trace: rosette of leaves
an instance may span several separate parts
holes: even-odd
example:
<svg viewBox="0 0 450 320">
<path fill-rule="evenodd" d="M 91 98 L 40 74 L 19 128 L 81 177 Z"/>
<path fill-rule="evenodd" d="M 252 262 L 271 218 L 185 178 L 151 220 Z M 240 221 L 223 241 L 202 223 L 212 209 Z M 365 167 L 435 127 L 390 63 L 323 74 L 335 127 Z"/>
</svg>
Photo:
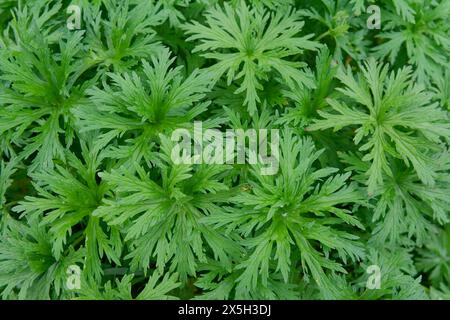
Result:
<svg viewBox="0 0 450 320">
<path fill-rule="evenodd" d="M 448 121 L 448 113 L 439 107 L 439 103 L 431 101 L 431 94 L 420 85 L 411 80 L 412 70 L 409 66 L 389 73 L 388 66 L 377 63 L 374 59 L 371 59 L 361 67 L 361 71 L 355 79 L 350 68 L 338 70 L 337 77 L 345 87 L 336 89 L 343 94 L 342 101 L 331 99 L 327 100 L 331 107 L 329 111 L 321 110 L 317 112 L 323 119 L 317 119 L 314 124 L 310 126 L 310 130 L 321 130 L 332 128 L 337 131 L 345 127 L 350 127 L 354 129 L 353 141 L 356 145 L 363 144 L 359 149 L 364 153 L 362 160 L 371 164 L 366 172 L 368 191 L 372 195 L 376 187 L 383 184 L 383 172 L 393 178 L 390 158 L 401 159 L 406 166 L 414 168 L 417 175 L 424 184 L 433 186 L 436 180 L 438 164 L 433 158 L 434 153 L 443 150 L 442 142 L 446 142 L 450 136 L 450 125 Z"/>
<path fill-rule="evenodd" d="M 242 243 L 246 249 L 246 257 L 235 267 L 243 272 L 235 279 L 238 296 L 252 291 L 260 286 L 270 289 L 270 280 L 276 272 L 287 283 L 293 270 L 301 269 L 306 277 L 310 274 L 320 288 L 327 289 L 331 286 L 326 270 L 346 273 L 342 263 L 351 260 L 356 261 L 364 256 L 364 251 L 355 232 L 350 233 L 348 228 L 356 230 L 365 228 L 351 212 L 352 205 L 364 203 L 363 195 L 354 184 L 346 184 L 350 174 L 332 174 L 339 170 L 332 168 L 316 168 L 315 163 L 321 152 L 315 150 L 313 142 L 309 138 L 299 139 L 289 131 L 285 131 L 280 145 L 279 174 L 272 176 L 262 176 L 258 168 L 253 168 L 247 191 L 234 197 L 235 206 L 226 211 L 216 213 L 204 219 L 216 228 L 223 227 L 230 232 L 234 229 L 243 239 Z"/>
<path fill-rule="evenodd" d="M 171 67 L 175 59 L 170 57 L 169 49 L 164 49 L 151 58 L 151 63 L 142 61 L 142 72 L 119 73 L 108 73 L 111 84 L 103 82 L 103 87 L 90 88 L 87 92 L 93 105 L 81 105 L 72 112 L 79 118 L 80 132 L 99 130 L 101 133 L 95 145 L 100 148 L 107 147 L 108 151 L 107 156 L 117 159 L 131 169 L 134 163 L 139 163 L 143 160 L 150 166 L 155 157 L 153 151 L 153 144 L 158 141 L 158 134 L 169 132 L 177 128 L 190 126 L 194 118 L 207 110 L 208 102 L 202 101 L 210 87 L 210 74 L 203 70 L 196 70 L 186 77 L 182 75 L 181 66 Z"/>
<path fill-rule="evenodd" d="M 221 205 L 227 201 L 231 191 L 222 181 L 229 170 L 223 165 L 211 166 L 203 165 L 197 166 L 174 163 L 171 158 L 172 142 L 166 137 L 162 136 L 161 156 L 158 162 L 158 170 L 147 172 L 140 166 L 136 166 L 134 173 L 123 167 L 102 173 L 101 177 L 114 188 L 114 196 L 104 200 L 103 205 L 96 209 L 94 216 L 101 218 L 113 227 L 123 225 L 125 240 L 130 249 L 126 259 L 131 259 L 130 264 L 132 270 L 142 270 L 145 274 L 152 265 L 160 272 L 166 270 L 179 273 L 181 281 L 185 284 L 188 276 L 196 276 L 198 263 L 207 262 L 207 258 L 213 258 L 229 268 L 232 257 L 240 252 L 239 245 L 230 238 L 226 237 L 220 232 L 205 225 L 200 219 L 215 212 L 223 211 Z"/>
<path fill-rule="evenodd" d="M 225 74 L 228 85 L 238 80 L 239 86 L 235 93 L 245 93 L 244 105 L 246 105 L 249 113 L 254 114 L 257 110 L 257 104 L 261 101 L 258 92 L 264 89 L 264 82 L 274 76 L 289 84 L 295 83 L 299 86 L 314 87 L 314 83 L 308 73 L 304 68 L 308 65 L 304 62 L 290 61 L 289 57 L 300 54 L 307 50 L 314 50 L 318 48 L 319 43 L 309 40 L 313 35 L 299 36 L 304 24 L 296 10 L 283 10 L 276 13 L 254 8 L 249 8 L 243 1 L 235 8 L 225 3 L 223 8 L 219 6 L 210 9 L 205 15 L 206 23 L 202 24 L 196 21 L 185 25 L 184 28 L 189 36 L 188 41 L 200 41 L 193 52 L 203 52 L 202 56 L 215 62 L 209 69 L 217 81 Z"/>
<path fill-rule="evenodd" d="M 55 14 L 54 9 L 45 11 L 40 19 L 34 19 L 28 13 L 28 9 L 17 10 L 5 40 L 6 46 L 0 48 L 1 79 L 7 84 L 0 92 L 0 98 L 2 105 L 0 112 L 0 135 L 8 141 L 10 152 L 17 152 L 20 159 L 32 159 L 33 163 L 27 168 L 31 171 L 40 168 L 52 168 L 54 158 L 64 159 L 64 149 L 72 144 L 74 137 L 74 118 L 70 111 L 74 105 L 83 99 L 85 89 L 91 85 L 90 78 L 80 78 L 90 66 L 84 59 L 84 52 L 81 44 L 82 32 L 67 34 L 56 43 L 52 43 L 47 29 L 43 26 L 45 21 Z"/>
</svg>

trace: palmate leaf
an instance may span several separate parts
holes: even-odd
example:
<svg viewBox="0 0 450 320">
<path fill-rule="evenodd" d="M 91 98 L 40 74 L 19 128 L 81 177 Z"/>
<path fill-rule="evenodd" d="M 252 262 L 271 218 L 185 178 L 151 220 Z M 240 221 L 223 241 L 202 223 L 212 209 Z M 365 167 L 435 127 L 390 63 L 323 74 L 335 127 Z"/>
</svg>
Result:
<svg viewBox="0 0 450 320">
<path fill-rule="evenodd" d="M 235 9 L 225 3 L 224 8 L 216 7 L 209 10 L 206 15 L 206 25 L 195 22 L 183 26 L 189 36 L 188 41 L 200 40 L 200 44 L 196 46 L 195 51 L 204 52 L 202 56 L 218 61 L 209 68 L 213 73 L 216 80 L 225 75 L 229 86 L 236 79 L 241 84 L 235 93 L 245 92 L 245 98 L 244 103 L 247 107 L 250 114 L 255 114 L 259 100 L 258 90 L 263 90 L 263 81 L 268 79 L 272 71 L 285 82 L 289 84 L 295 83 L 299 86 L 314 87 L 314 84 L 308 73 L 301 69 L 307 65 L 305 63 L 288 61 L 287 57 L 298 54 L 306 50 L 316 50 L 320 44 L 309 40 L 313 35 L 297 36 L 302 30 L 304 22 L 300 21 L 298 13 L 294 11 L 281 11 L 275 14 L 255 9 L 250 9 L 243 1 Z"/>
<path fill-rule="evenodd" d="M 143 75 L 141 76 L 134 72 L 122 74 L 109 73 L 108 75 L 113 82 L 111 86 L 105 83 L 103 89 L 96 87 L 87 91 L 95 107 L 83 105 L 72 111 L 80 120 L 81 132 L 100 130 L 104 133 L 98 138 L 97 147 L 103 148 L 114 138 L 124 137 L 126 143 L 110 149 L 110 155 L 117 159 L 123 159 L 127 167 L 132 168 L 134 163 L 139 163 L 143 158 L 148 164 L 154 159 L 152 144 L 160 133 L 168 132 L 181 126 L 185 126 L 197 116 L 206 110 L 209 103 L 200 103 L 210 87 L 210 76 L 208 72 L 195 70 L 185 79 L 181 74 L 181 67 L 171 68 L 175 58 L 170 58 L 170 50 L 162 50 L 152 58 L 151 64 L 143 60 Z"/>
<path fill-rule="evenodd" d="M 131 0 L 119 1 L 112 1 L 108 0 L 104 2 L 107 18 L 102 17 L 102 11 L 99 6 L 88 5 L 82 6 L 85 10 L 86 30 L 86 35 L 85 42 L 90 50 L 90 59 L 93 63 L 98 64 L 105 69 L 121 72 L 132 69 L 141 59 L 150 57 L 163 48 L 161 44 L 155 39 L 155 34 L 154 27 L 162 24 L 166 19 L 167 15 L 165 11 L 161 9 L 161 4 L 157 1 L 135 1 Z"/>
<path fill-rule="evenodd" d="M 275 176 L 261 176 L 258 169 L 253 170 L 253 177 L 250 181 L 251 190 L 232 199 L 239 206 L 227 212 L 217 212 L 203 220 L 216 227 L 226 226 L 227 230 L 235 230 L 244 238 L 243 243 L 248 251 L 248 257 L 236 268 L 244 270 L 237 280 L 237 292 L 250 292 L 260 285 L 268 287 L 269 267 L 273 261 L 276 266 L 275 272 L 279 272 L 286 283 L 293 266 L 301 266 L 305 274 L 310 273 L 320 288 L 328 285 L 325 269 L 341 272 L 345 272 L 340 262 L 328 258 L 329 252 L 336 252 L 342 261 L 356 260 L 362 257 L 364 253 L 355 235 L 339 229 L 336 225 L 348 225 L 363 228 L 361 224 L 351 213 L 345 204 L 363 203 L 363 195 L 352 185 L 346 185 L 349 174 L 330 176 L 338 170 L 331 168 L 314 169 L 314 164 L 321 152 L 315 151 L 311 139 L 297 139 L 290 131 L 285 131 L 280 149 L 281 153 L 279 174 Z M 316 249 L 316 244 L 320 244 L 322 251 Z"/>
<path fill-rule="evenodd" d="M 130 265 L 133 270 L 143 269 L 145 273 L 151 264 L 155 263 L 158 271 L 163 271 L 166 266 L 170 270 L 179 273 L 181 281 L 185 282 L 188 275 L 195 275 L 198 262 L 204 262 L 209 254 L 225 265 L 230 265 L 230 255 L 239 252 L 239 246 L 215 230 L 209 228 L 200 222 L 201 218 L 214 212 L 221 211 L 220 203 L 226 201 L 228 193 L 227 186 L 220 181 L 228 169 L 224 166 L 201 166 L 195 169 L 190 165 L 176 165 L 170 159 L 170 140 L 163 137 L 163 156 L 159 164 L 161 177 L 161 181 L 154 181 L 142 167 L 136 167 L 137 176 L 124 169 L 113 170 L 109 173 L 103 172 L 100 176 L 115 188 L 115 197 L 111 199 L 105 199 L 104 204 L 95 211 L 94 215 L 103 219 L 111 226 L 118 226 L 124 224 L 125 241 L 129 242 L 132 249 L 126 258 L 131 259 Z"/>
<path fill-rule="evenodd" d="M 31 174 L 33 184 L 37 192 L 37 196 L 28 196 L 17 206 L 12 209 L 27 216 L 34 216 L 38 215 L 42 225 L 49 228 L 52 253 L 55 258 L 59 259 L 68 245 L 83 241 L 86 249 L 85 271 L 94 279 L 99 280 L 102 274 L 102 259 L 105 255 L 108 260 L 120 265 L 119 259 L 122 248 L 121 238 L 118 229 L 114 227 L 106 227 L 98 217 L 91 216 L 93 212 L 99 206 L 103 197 L 108 190 L 108 185 L 102 181 L 97 183 L 97 174 L 102 158 L 96 150 L 82 142 L 82 154 L 84 158 L 83 162 L 73 154 L 67 152 L 68 168 L 58 165 L 53 169 Z M 77 232 L 71 237 L 73 230 L 79 229 L 80 225 L 84 226 L 81 232 Z"/>
<path fill-rule="evenodd" d="M 447 112 L 439 108 L 438 103 L 431 103 L 431 95 L 420 86 L 410 82 L 411 76 L 411 69 L 407 67 L 388 75 L 388 65 L 382 66 L 372 59 L 362 67 L 362 71 L 355 80 L 350 68 L 346 71 L 341 69 L 336 77 L 346 86 L 338 89 L 351 103 L 350 107 L 346 103 L 331 99 L 327 100 L 334 112 L 318 111 L 323 119 L 318 119 L 309 129 L 314 130 L 332 128 L 336 131 L 347 126 L 356 127 L 354 138 L 355 144 L 365 143 L 358 149 L 366 153 L 362 160 L 372 164 L 367 171 L 368 178 L 367 182 L 369 194 L 372 194 L 377 186 L 383 183 L 383 173 L 393 176 L 387 159 L 391 156 L 402 160 L 407 166 L 411 165 L 423 183 L 433 186 L 436 176 L 436 163 L 429 155 L 430 151 L 439 150 L 439 142 L 441 137 L 447 140 L 450 135 L 450 126 Z"/>
<path fill-rule="evenodd" d="M 21 147 L 19 158 L 28 158 L 33 157 L 33 164 L 29 166 L 29 170 L 52 167 L 54 158 L 64 159 L 64 146 L 72 144 L 74 127 L 73 118 L 70 112 L 71 107 L 83 97 L 84 90 L 90 85 L 90 81 L 79 82 L 79 78 L 89 67 L 82 58 L 82 48 L 80 44 L 83 33 L 78 32 L 68 35 L 66 39 L 60 39 L 57 49 L 49 43 L 49 39 L 41 32 L 38 22 L 29 19 L 26 9 L 18 11 L 11 25 L 13 36 L 8 40 L 16 44 L 0 49 L 0 63 L 2 67 L 0 79 L 9 82 L 9 86 L 0 92 L 0 98 L 2 105 L 0 112 L 0 135 L 6 135 L 11 144 Z"/>
<path fill-rule="evenodd" d="M 415 242 L 420 245 L 429 241 L 429 234 L 435 232 L 435 223 L 444 224 L 449 221 L 450 203 L 448 197 L 450 176 L 448 171 L 449 167 L 449 161 L 447 152 L 437 159 L 438 166 L 436 182 L 434 186 L 424 186 L 412 168 L 408 168 L 398 160 L 389 162 L 394 176 L 383 175 L 383 184 L 376 188 L 373 197 L 373 212 L 372 221 L 376 223 L 373 230 L 374 237 L 371 239 L 379 243 L 401 243 L 408 246 Z M 362 155 L 344 154 L 340 156 L 343 162 L 347 164 L 347 169 L 359 173 L 353 178 L 362 183 L 366 183 L 368 178 L 365 174 L 371 165 L 361 160 Z"/>
</svg>

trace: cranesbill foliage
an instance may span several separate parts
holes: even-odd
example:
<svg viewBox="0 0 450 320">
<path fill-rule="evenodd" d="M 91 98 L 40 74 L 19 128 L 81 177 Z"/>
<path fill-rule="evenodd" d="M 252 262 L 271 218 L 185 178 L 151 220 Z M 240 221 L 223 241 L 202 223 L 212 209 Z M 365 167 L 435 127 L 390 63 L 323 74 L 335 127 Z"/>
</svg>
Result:
<svg viewBox="0 0 450 320">
<path fill-rule="evenodd" d="M 273 72 L 285 82 L 313 88 L 314 85 L 307 73 L 300 68 L 307 66 L 304 62 L 290 61 L 286 57 L 299 54 L 306 50 L 313 50 L 317 48 L 319 43 L 309 40 L 313 35 L 298 36 L 305 24 L 300 19 L 298 13 L 290 10 L 277 13 L 268 13 L 263 10 L 251 9 L 243 3 L 235 9 L 225 3 L 224 9 L 217 7 L 210 10 L 206 17 L 207 27 L 197 22 L 186 25 L 187 34 L 193 34 L 187 40 L 200 40 L 201 44 L 196 45 L 195 51 L 202 51 L 204 57 L 219 61 L 210 68 L 217 80 L 225 73 L 228 85 L 237 80 L 241 82 L 235 93 L 245 92 L 244 104 L 247 105 L 249 113 L 253 114 L 257 109 L 257 102 L 260 102 L 258 91 L 264 88 L 262 82 L 270 77 Z"/>
<path fill-rule="evenodd" d="M 91 0 L 9 0 L 0 2 L 0 298 L 10 299 L 450 299 L 450 157 L 449 0 L 305 0 Z M 188 163 L 185 156 L 195 154 Z"/>
</svg>

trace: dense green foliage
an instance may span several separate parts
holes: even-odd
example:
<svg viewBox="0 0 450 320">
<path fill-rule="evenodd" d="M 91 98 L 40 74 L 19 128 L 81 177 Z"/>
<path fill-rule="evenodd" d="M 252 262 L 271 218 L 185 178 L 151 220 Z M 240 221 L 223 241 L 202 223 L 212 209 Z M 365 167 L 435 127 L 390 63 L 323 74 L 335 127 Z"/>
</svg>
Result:
<svg viewBox="0 0 450 320">
<path fill-rule="evenodd" d="M 2 299 L 443 299 L 450 299 L 450 127 L 449 114 L 450 0 L 300 0 L 160 0 L 15 0 L 0 2 L 0 293 Z M 258 164 L 181 164 L 173 161 L 171 134 L 177 128 L 193 129 L 194 121 L 202 121 L 203 129 L 279 129 L 279 171 L 274 175 L 263 175 Z M 381 29 L 367 28 L 369 5 L 381 7 Z M 66 26 L 74 13 L 65 11 L 72 4 L 81 8 L 80 29 Z M 380 288 L 368 287 L 370 265 L 380 268 Z M 67 286 L 73 266 L 80 268 L 80 286 Z"/>
</svg>

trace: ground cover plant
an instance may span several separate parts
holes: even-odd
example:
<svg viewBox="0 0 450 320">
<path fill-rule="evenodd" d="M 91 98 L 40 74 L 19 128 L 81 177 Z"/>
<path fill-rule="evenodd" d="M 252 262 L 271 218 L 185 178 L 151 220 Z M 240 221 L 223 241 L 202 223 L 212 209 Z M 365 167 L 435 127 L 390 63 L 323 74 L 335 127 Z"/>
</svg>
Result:
<svg viewBox="0 0 450 320">
<path fill-rule="evenodd" d="M 223 1 L 215 0 L 2 0 L 0 10 L 0 299 L 450 299 L 450 173 L 449 0 L 241 0 Z M 180 162 L 172 156 L 178 146 L 172 135 L 180 129 L 195 135 L 197 124 L 216 133 L 232 130 L 256 130 L 259 141 L 269 141 L 275 172 L 266 173 L 260 157 L 248 152 L 239 162 L 237 153 L 211 151 L 212 161 L 200 161 L 202 157 Z M 225 155 L 232 161 L 215 161 Z"/>
</svg>

